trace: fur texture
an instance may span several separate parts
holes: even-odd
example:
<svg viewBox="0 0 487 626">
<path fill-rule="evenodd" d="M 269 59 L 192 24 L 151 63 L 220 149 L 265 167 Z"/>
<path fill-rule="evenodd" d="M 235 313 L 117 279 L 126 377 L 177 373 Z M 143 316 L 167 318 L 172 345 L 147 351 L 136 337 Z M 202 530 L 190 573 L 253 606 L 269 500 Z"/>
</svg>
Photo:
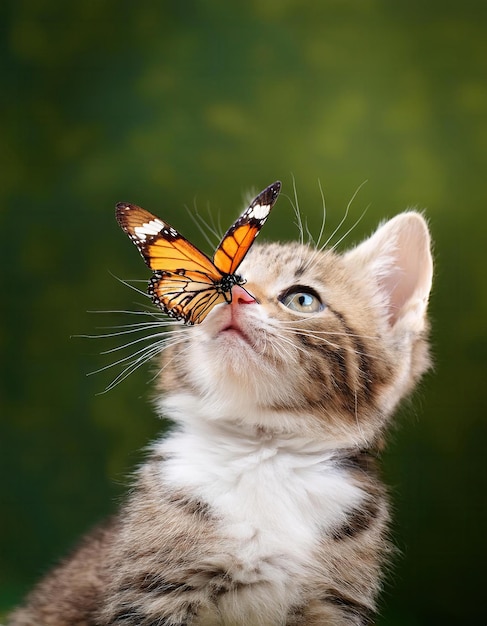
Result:
<svg viewBox="0 0 487 626">
<path fill-rule="evenodd" d="M 158 380 L 157 405 L 160 412 L 174 421 L 175 427 L 167 437 L 155 443 L 148 461 L 139 469 L 133 490 L 117 517 L 88 537 L 75 553 L 43 580 L 7 623 L 11 626 L 296 626 L 300 625 L 359 626 L 373 623 L 383 566 L 390 550 L 387 538 L 388 507 L 386 493 L 377 473 L 376 462 L 392 412 L 429 366 L 426 312 L 432 277 L 429 231 L 421 215 L 409 211 L 382 225 L 370 239 L 343 255 L 298 244 L 254 246 L 240 268 L 248 290 L 258 302 L 241 297 L 235 287 L 232 303 L 217 306 L 201 325 L 188 328 L 164 353 L 165 365 Z"/>
</svg>

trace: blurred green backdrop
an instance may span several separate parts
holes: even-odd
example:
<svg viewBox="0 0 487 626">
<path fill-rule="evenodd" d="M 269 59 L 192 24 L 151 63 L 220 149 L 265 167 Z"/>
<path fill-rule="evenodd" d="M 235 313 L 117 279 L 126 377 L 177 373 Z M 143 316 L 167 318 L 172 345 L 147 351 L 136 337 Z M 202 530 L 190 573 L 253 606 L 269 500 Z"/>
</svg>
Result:
<svg viewBox="0 0 487 626">
<path fill-rule="evenodd" d="M 359 240 L 382 220 L 410 206 L 426 207 L 436 245 L 436 283 L 431 306 L 436 370 L 400 414 L 386 455 L 384 472 L 395 502 L 394 536 L 401 552 L 382 598 L 382 625 L 485 624 L 486 492 L 485 452 L 487 437 L 486 385 L 487 65 L 487 5 L 485 1 L 289 0 L 208 1 L 204 2 L 4 0 L 0 5 L 2 99 L 0 104 L 1 348 L 1 408 L 0 613 L 18 602 L 30 585 L 87 529 L 115 507 L 124 492 L 128 473 L 141 458 L 139 450 L 162 428 L 149 407 L 149 367 L 139 371 L 107 394 L 98 395 L 115 375 L 110 370 L 87 378 L 86 374 L 115 360 L 99 353 L 113 344 L 69 337 L 127 321 L 123 316 L 88 314 L 89 310 L 136 309 L 144 299 L 114 279 L 148 277 L 139 255 L 115 223 L 113 208 L 116 201 L 131 200 L 161 215 L 205 249 L 207 245 L 185 209 L 213 212 L 226 227 L 242 208 L 242 194 L 250 188 L 259 190 L 279 177 L 284 183 L 283 195 L 262 236 L 282 240 L 297 236 L 291 205 L 294 175 L 301 209 L 314 233 L 318 233 L 322 209 L 319 181 L 326 196 L 329 233 L 339 221 L 357 187 L 368 180 L 353 203 L 344 232 L 369 207 L 362 221 L 347 238 L 348 244 Z"/>
</svg>

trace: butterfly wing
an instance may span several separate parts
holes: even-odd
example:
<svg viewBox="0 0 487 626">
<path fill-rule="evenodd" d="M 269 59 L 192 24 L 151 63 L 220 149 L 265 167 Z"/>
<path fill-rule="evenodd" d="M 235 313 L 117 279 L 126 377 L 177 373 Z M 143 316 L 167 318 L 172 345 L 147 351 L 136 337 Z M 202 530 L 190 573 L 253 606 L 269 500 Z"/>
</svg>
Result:
<svg viewBox="0 0 487 626">
<path fill-rule="evenodd" d="M 169 224 L 142 208 L 133 204 L 119 203 L 116 207 L 116 218 L 121 227 L 137 247 L 149 268 L 169 272 L 175 272 L 182 269 L 204 273 L 216 280 L 221 279 L 221 274 L 208 257 L 189 242 Z"/>
<path fill-rule="evenodd" d="M 259 233 L 278 197 L 281 187 L 281 183 L 277 181 L 265 189 L 253 200 L 245 211 L 228 230 L 222 239 L 213 257 L 213 263 L 220 272 L 227 274 L 234 274 Z"/>
<path fill-rule="evenodd" d="M 150 269 L 154 271 L 148 290 L 153 302 L 170 316 L 190 324 L 199 323 L 217 303 L 228 301 L 231 296 L 223 290 L 221 285 L 222 275 L 209 258 L 189 242 L 171 226 L 149 212 L 135 205 L 120 202 L 116 208 L 117 221 L 136 246 Z"/>
<path fill-rule="evenodd" d="M 213 262 L 168 224 L 149 212 L 135 205 L 124 203 L 117 204 L 116 211 L 117 221 L 137 247 L 149 268 L 154 271 L 149 286 L 148 292 L 154 303 L 171 316 L 190 324 L 201 322 L 215 305 L 224 302 L 231 302 L 231 289 L 234 284 L 240 284 L 244 282 L 234 274 L 260 231 L 279 195 L 281 184 L 278 180 L 260 193 L 227 232 L 215 252 Z"/>
<path fill-rule="evenodd" d="M 176 273 L 156 271 L 150 281 L 148 290 L 153 302 L 171 317 L 183 321 L 188 324 L 201 323 L 213 307 L 229 300 L 230 295 L 222 291 L 217 284 L 208 280 L 207 276 L 199 272 L 189 272 L 181 270 Z"/>
</svg>

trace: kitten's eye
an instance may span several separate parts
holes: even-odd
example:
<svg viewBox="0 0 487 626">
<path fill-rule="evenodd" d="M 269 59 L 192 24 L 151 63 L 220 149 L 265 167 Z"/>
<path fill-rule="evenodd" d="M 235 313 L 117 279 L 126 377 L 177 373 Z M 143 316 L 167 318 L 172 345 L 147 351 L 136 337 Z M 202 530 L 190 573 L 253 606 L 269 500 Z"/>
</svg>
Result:
<svg viewBox="0 0 487 626">
<path fill-rule="evenodd" d="M 289 309 L 301 313 L 316 313 L 321 311 L 325 308 L 318 295 L 315 291 L 309 288 L 302 288 L 298 287 L 287 291 L 279 297 L 280 302 Z"/>
</svg>

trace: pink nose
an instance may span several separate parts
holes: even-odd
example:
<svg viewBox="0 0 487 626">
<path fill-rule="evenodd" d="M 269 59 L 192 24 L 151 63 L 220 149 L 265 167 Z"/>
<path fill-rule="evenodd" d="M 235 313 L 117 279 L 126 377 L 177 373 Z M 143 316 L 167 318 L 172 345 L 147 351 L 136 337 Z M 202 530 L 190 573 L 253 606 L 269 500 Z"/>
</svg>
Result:
<svg viewBox="0 0 487 626">
<path fill-rule="evenodd" d="M 256 303 L 255 298 L 239 285 L 234 285 L 232 288 L 232 304 L 249 304 Z"/>
</svg>

